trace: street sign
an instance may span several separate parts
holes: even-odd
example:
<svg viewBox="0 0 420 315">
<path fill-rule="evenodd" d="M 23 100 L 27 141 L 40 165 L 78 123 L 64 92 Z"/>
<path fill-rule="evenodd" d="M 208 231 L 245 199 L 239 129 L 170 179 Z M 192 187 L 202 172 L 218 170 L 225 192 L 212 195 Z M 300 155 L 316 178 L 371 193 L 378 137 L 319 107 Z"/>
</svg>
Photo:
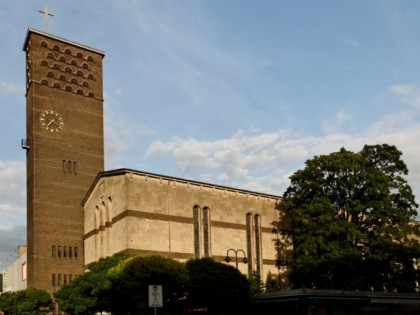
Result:
<svg viewBox="0 0 420 315">
<path fill-rule="evenodd" d="M 163 307 L 163 301 L 162 290 L 162 286 L 160 285 L 149 285 L 148 287 L 149 307 L 153 308 L 162 307 Z"/>
</svg>

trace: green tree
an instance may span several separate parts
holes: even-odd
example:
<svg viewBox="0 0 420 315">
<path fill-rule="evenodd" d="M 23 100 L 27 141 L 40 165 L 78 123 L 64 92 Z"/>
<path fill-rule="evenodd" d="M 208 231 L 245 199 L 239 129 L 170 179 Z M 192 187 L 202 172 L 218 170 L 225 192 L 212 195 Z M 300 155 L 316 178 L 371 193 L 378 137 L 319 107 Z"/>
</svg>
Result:
<svg viewBox="0 0 420 315">
<path fill-rule="evenodd" d="M 115 314 L 140 313 L 144 312 L 148 310 L 148 285 L 162 285 L 164 307 L 168 310 L 176 310 L 179 305 L 177 302 L 184 294 L 189 279 L 187 271 L 184 264 L 168 258 L 154 255 L 141 255 L 128 258 L 109 270 L 108 275 L 110 280 L 109 293 L 111 305 L 110 311 Z"/>
<path fill-rule="evenodd" d="M 365 146 L 362 151 L 355 153 L 344 149 L 327 155 L 317 156 L 305 162 L 307 167 L 294 173 L 291 177 L 291 184 L 285 192 L 284 197 L 292 220 L 293 254 L 289 261 L 291 269 L 290 279 L 296 287 L 307 286 L 317 288 L 375 290 L 387 290 L 412 291 L 419 276 L 412 263 L 420 257 L 419 243 L 412 238 L 419 233 L 419 226 L 411 222 L 417 214 L 417 206 L 413 193 L 404 176 L 408 174 L 407 166 L 401 158 L 402 153 L 394 146 L 384 144 L 380 145 Z"/>
<path fill-rule="evenodd" d="M 6 292 L 0 295 L 0 310 L 2 310 L 8 315 L 40 315 L 45 314 L 54 309 L 51 295 L 47 292 L 43 290 L 34 288 L 30 288 L 28 289 L 22 290 L 14 292 Z"/>
<path fill-rule="evenodd" d="M 216 262 L 211 258 L 196 259 L 189 260 L 186 264 L 190 279 L 190 285 L 188 289 L 189 308 L 207 308 L 209 314 L 218 314 L 224 311 L 228 314 L 235 314 L 239 308 L 242 310 L 246 308 L 250 300 L 250 290 L 248 281 L 245 276 L 233 267 L 222 263 Z"/>
<path fill-rule="evenodd" d="M 115 266 L 121 261 L 131 256 L 125 253 L 119 253 L 109 257 L 100 259 L 100 260 L 89 265 L 89 271 L 79 276 L 72 281 L 62 286 L 54 295 L 56 301 L 59 305 L 61 310 L 71 314 L 77 315 L 92 314 L 97 311 L 109 311 L 110 309 L 108 290 L 110 284 L 107 274 L 109 269 Z"/>
</svg>

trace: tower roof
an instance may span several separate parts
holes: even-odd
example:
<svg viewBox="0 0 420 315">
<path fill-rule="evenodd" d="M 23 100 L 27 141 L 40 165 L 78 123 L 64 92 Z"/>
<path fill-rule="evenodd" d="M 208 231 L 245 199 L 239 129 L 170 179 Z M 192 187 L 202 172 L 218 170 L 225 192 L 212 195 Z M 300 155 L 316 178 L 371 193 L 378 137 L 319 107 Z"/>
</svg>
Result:
<svg viewBox="0 0 420 315">
<path fill-rule="evenodd" d="M 34 29 L 30 28 L 29 27 L 27 33 L 23 47 L 24 52 L 25 51 L 31 34 L 36 34 L 49 38 L 74 46 L 99 54 L 103 56 L 105 56 L 105 52 L 91 47 L 74 42 L 54 35 Z"/>
</svg>

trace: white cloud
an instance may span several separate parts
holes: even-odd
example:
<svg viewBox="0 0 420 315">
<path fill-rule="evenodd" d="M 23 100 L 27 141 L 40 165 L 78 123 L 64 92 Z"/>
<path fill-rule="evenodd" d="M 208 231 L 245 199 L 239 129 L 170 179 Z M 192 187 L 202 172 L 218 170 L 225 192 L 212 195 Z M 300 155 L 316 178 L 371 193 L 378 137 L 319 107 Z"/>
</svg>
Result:
<svg viewBox="0 0 420 315">
<path fill-rule="evenodd" d="M 3 91 L 7 93 L 23 95 L 24 93 L 23 87 L 21 85 L 17 85 L 12 83 L 6 82 L 0 80 L 0 91 Z"/>
<path fill-rule="evenodd" d="M 390 91 L 400 97 L 401 101 L 402 101 L 415 107 L 419 109 L 420 109 L 420 89 L 415 87 L 416 86 L 412 85 L 406 84 L 408 85 L 394 85 L 390 87 Z"/>
<path fill-rule="evenodd" d="M 411 123 L 409 115 L 403 112 L 398 115 L 388 116 L 367 129 L 355 134 L 347 134 L 343 132 L 333 132 L 320 136 L 314 136 L 297 134 L 289 129 L 283 129 L 270 133 L 252 131 L 247 133 L 241 129 L 229 138 L 210 141 L 200 141 L 196 139 L 183 139 L 178 137 L 166 142 L 158 141 L 152 143 L 147 152 L 147 156 L 160 155 L 170 155 L 181 175 L 210 182 L 281 195 L 289 184 L 289 176 L 295 171 L 304 167 L 304 162 L 316 155 L 328 154 L 337 151 L 342 147 L 356 152 L 361 150 L 364 144 L 377 144 L 386 143 L 394 145 L 404 153 L 403 158 L 410 170 L 409 183 L 416 194 L 420 195 L 420 149 L 418 145 L 418 132 L 420 124 Z M 347 119 L 347 115 L 343 114 L 342 118 Z"/>
</svg>

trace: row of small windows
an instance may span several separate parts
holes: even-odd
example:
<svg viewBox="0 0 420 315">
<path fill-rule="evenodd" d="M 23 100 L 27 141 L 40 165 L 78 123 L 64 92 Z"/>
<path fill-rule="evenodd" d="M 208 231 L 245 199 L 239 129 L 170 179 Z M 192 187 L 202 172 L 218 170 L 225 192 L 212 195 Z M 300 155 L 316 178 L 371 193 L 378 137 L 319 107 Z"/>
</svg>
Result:
<svg viewBox="0 0 420 315">
<path fill-rule="evenodd" d="M 62 163 L 62 170 L 70 174 L 72 173 L 76 175 L 77 173 L 77 162 L 75 161 L 67 160 L 63 160 Z"/>
<path fill-rule="evenodd" d="M 68 48 L 64 48 L 66 49 L 62 50 L 59 45 L 54 45 L 50 47 L 49 47 L 47 42 L 43 41 L 42 43 L 41 41 L 41 47 L 43 47 L 51 49 L 58 52 L 64 52 L 64 53 L 69 55 L 73 55 L 73 54 L 71 50 Z M 80 52 L 78 52 L 74 54 L 74 56 L 78 58 L 85 59 L 82 53 Z M 89 55 L 86 58 L 86 60 L 93 62 L 94 62 L 94 60 L 93 56 Z"/>
<path fill-rule="evenodd" d="M 55 64 L 51 67 L 54 69 L 74 75 L 82 77 L 85 77 L 83 72 L 79 70 L 74 72 L 73 71 L 71 68 L 67 67 L 63 70 L 60 66 L 61 65 Z M 91 80 L 95 80 L 95 78 L 93 74 L 89 73 L 86 77 L 86 78 Z M 53 72 L 48 72 L 47 75 L 49 77 L 55 77 Z M 41 64 L 43 66 L 48 66 L 48 64 L 46 61 L 42 61 Z"/>
<path fill-rule="evenodd" d="M 64 90 L 68 92 L 73 92 L 82 95 L 90 97 L 95 97 L 95 94 L 92 92 L 91 91 L 86 94 L 82 89 L 80 89 L 72 90 L 74 89 L 70 86 L 65 86 Z M 58 89 L 61 89 L 61 84 L 57 82 L 56 82 L 51 85 L 51 86 Z M 42 79 L 40 84 L 49 86 L 50 85 L 48 81 L 49 80 Z"/>
<path fill-rule="evenodd" d="M 70 246 L 52 245 L 51 252 L 51 256 L 54 258 L 78 258 L 78 247 L 76 246 L 74 247 Z"/>
<path fill-rule="evenodd" d="M 78 64 L 76 60 L 74 60 L 74 59 L 69 62 L 67 60 L 64 56 L 61 56 L 57 58 L 55 58 L 54 54 L 50 53 L 48 53 L 47 56 L 47 58 L 56 60 L 62 62 L 70 64 L 74 66 L 78 66 Z M 84 62 L 81 66 L 82 67 L 85 69 L 89 69 L 89 65 L 88 64 Z"/>
<path fill-rule="evenodd" d="M 77 275 L 69 274 L 52 274 L 52 286 L 54 287 L 58 286 L 59 287 L 63 284 L 70 282 L 77 277 Z"/>
<path fill-rule="evenodd" d="M 76 78 L 73 78 L 69 80 L 67 78 L 65 75 L 59 75 L 57 78 L 57 79 L 74 84 L 81 85 L 85 87 L 90 87 L 89 83 L 86 81 L 84 81 L 80 84 L 79 83 Z M 55 78 L 55 76 L 53 72 L 48 72 L 47 75 L 47 77 Z"/>
</svg>

